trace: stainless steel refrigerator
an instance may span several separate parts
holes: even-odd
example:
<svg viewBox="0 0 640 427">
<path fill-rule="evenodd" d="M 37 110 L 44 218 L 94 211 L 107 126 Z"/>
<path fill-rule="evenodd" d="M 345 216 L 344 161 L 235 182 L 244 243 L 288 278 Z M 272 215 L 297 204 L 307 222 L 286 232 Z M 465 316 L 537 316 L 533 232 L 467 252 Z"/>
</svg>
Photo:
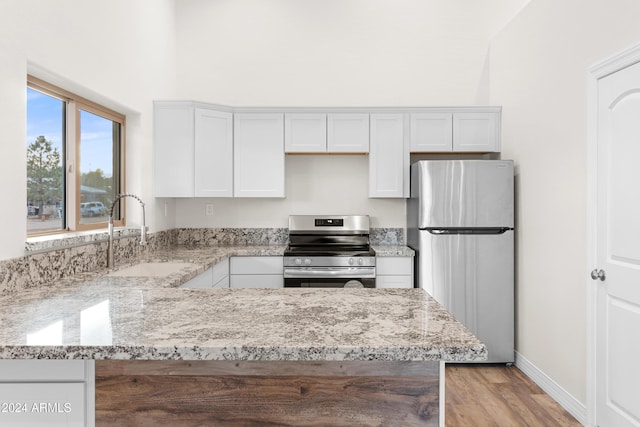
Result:
<svg viewBox="0 0 640 427">
<path fill-rule="evenodd" d="M 514 361 L 514 181 L 513 162 L 509 160 L 424 160 L 411 165 L 411 196 L 407 203 L 407 244 L 416 251 L 416 287 L 422 287 L 488 346 L 488 363 L 510 363 Z"/>
</svg>

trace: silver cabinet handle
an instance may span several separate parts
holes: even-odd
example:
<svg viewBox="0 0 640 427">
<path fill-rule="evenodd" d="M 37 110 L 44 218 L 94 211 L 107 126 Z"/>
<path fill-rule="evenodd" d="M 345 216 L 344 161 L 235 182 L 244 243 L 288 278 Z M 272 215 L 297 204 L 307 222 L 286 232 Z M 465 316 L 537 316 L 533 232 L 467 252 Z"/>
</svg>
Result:
<svg viewBox="0 0 640 427">
<path fill-rule="evenodd" d="M 604 281 L 606 278 L 606 274 L 604 270 L 603 270 L 596 269 L 592 270 L 590 274 L 592 279 L 595 280 L 599 280 Z"/>
</svg>

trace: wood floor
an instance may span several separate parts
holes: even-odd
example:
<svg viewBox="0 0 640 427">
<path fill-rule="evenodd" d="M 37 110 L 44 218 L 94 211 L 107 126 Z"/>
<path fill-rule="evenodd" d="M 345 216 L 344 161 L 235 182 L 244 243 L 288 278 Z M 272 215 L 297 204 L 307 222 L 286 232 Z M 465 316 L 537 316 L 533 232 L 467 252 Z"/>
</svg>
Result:
<svg viewBox="0 0 640 427">
<path fill-rule="evenodd" d="M 507 426 L 511 427 L 530 426 L 582 426 L 579 422 L 519 370 L 516 366 L 471 364 L 446 364 L 446 396 L 445 401 L 446 427 L 457 427 Z"/>
</svg>

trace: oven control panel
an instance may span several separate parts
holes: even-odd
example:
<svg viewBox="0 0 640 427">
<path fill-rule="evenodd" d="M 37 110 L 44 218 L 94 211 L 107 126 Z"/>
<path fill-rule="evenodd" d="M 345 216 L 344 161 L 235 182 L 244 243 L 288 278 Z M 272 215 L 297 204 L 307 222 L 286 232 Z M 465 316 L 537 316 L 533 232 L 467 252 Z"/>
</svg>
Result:
<svg viewBox="0 0 640 427">
<path fill-rule="evenodd" d="M 373 267 L 376 265 L 375 261 L 375 257 L 364 256 L 360 257 L 330 256 L 326 257 L 320 256 L 307 257 L 291 256 L 284 256 L 284 266 L 293 267 Z"/>
<path fill-rule="evenodd" d="M 344 225 L 344 219 L 340 218 L 316 218 L 315 221 L 315 226 L 318 227 L 334 227 L 332 226 L 343 227 Z"/>
</svg>

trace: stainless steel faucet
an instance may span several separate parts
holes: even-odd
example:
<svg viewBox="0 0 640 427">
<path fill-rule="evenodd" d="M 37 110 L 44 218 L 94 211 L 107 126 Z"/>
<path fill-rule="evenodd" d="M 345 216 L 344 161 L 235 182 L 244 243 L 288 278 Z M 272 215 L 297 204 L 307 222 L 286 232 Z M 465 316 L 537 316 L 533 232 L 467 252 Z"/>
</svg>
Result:
<svg viewBox="0 0 640 427">
<path fill-rule="evenodd" d="M 131 194 L 120 194 L 116 196 L 111 205 L 109 214 L 108 231 L 108 244 L 107 263 L 107 267 L 109 268 L 113 267 L 114 262 L 113 247 L 113 230 L 114 226 L 113 221 L 113 216 L 114 208 L 117 202 L 119 202 L 122 198 L 129 197 L 136 199 L 140 204 L 142 208 L 141 238 L 139 243 L 143 246 L 146 245 L 146 236 L 145 213 L 145 204 L 138 196 Z"/>
</svg>

